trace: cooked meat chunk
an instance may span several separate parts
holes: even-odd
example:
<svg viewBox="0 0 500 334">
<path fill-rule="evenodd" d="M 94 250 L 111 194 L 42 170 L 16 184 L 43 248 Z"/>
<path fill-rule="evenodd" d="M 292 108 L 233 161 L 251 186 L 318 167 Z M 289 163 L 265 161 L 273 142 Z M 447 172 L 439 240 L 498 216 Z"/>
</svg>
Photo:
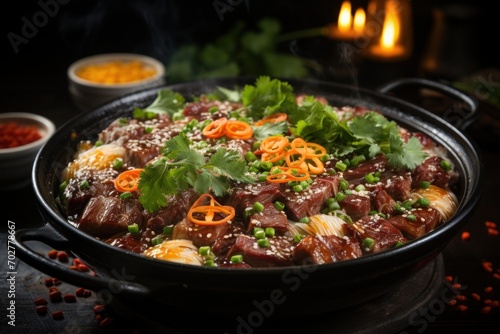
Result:
<svg viewBox="0 0 500 334">
<path fill-rule="evenodd" d="M 142 233 L 133 234 L 127 232 L 123 232 L 104 240 L 107 243 L 111 245 L 125 250 L 130 251 L 137 253 L 142 253 L 147 249 L 152 246 L 152 239 L 158 235 L 155 232 L 148 228 L 146 228 L 140 232 Z"/>
<path fill-rule="evenodd" d="M 438 211 L 432 208 L 418 208 L 416 209 L 412 209 L 409 213 L 401 215 L 393 216 L 387 219 L 391 224 L 400 230 L 406 238 L 410 239 L 414 239 L 419 237 L 427 233 L 435 228 L 439 223 L 440 219 L 440 215 Z M 407 215 L 412 215 L 416 219 L 409 219 Z"/>
<path fill-rule="evenodd" d="M 274 228 L 278 232 L 286 232 L 289 228 L 289 224 L 288 219 L 284 212 L 280 211 L 276 209 L 273 203 L 269 203 L 264 206 L 263 212 L 252 214 L 254 215 L 250 216 L 248 227 L 248 232 L 252 232 L 255 227 L 265 228 L 270 227 Z"/>
<path fill-rule="evenodd" d="M 343 172 L 343 178 L 351 184 L 356 185 L 365 182 L 365 177 L 367 174 L 386 171 L 387 165 L 387 158 L 383 155 L 378 155 L 371 159 L 368 159 L 359 163 L 356 167 L 350 168 Z"/>
<path fill-rule="evenodd" d="M 441 166 L 441 162 L 443 159 L 437 156 L 433 156 L 426 159 L 421 165 L 416 167 L 412 174 L 412 188 L 419 188 L 422 181 L 427 181 L 441 188 L 445 189 L 449 189 L 450 183 L 450 176 L 454 180 L 456 175 L 449 173 Z"/>
<path fill-rule="evenodd" d="M 292 243 L 287 237 L 279 237 L 281 236 L 269 238 L 269 247 L 263 247 L 259 246 L 256 238 L 245 235 L 239 235 L 236 240 L 235 244 L 230 249 L 227 256 L 229 258 L 234 255 L 241 254 L 243 257 L 243 262 L 253 267 L 276 267 L 292 265 L 291 255 Z"/>
<path fill-rule="evenodd" d="M 289 185 L 284 184 L 281 191 L 282 197 L 287 215 L 293 220 L 298 221 L 302 218 L 314 215 L 320 213 L 323 205 L 327 199 L 335 195 L 338 191 L 338 187 L 340 180 L 339 175 L 331 175 L 325 174 L 316 177 L 313 183 L 303 191 L 299 192 L 294 192 Z"/>
<path fill-rule="evenodd" d="M 254 203 L 258 202 L 264 205 L 269 203 L 273 203 L 280 195 L 280 186 L 277 184 L 260 182 L 253 184 L 236 184 L 233 189 L 231 194 L 225 199 L 221 200 L 221 203 L 235 208 L 236 214 L 239 218 L 243 218 L 245 210 L 252 207 Z"/>
<path fill-rule="evenodd" d="M 114 197 L 97 196 L 90 199 L 88 203 L 77 221 L 77 227 L 83 231 L 97 237 L 105 237 L 122 231 L 126 231 L 128 225 L 136 224 L 142 227 L 144 223 L 140 208 L 137 202 L 124 200 Z"/>
<path fill-rule="evenodd" d="M 365 216 L 358 220 L 353 225 L 349 224 L 345 225 L 347 229 L 352 229 L 352 231 L 357 237 L 359 242 L 360 242 L 363 253 L 375 253 L 392 247 L 399 242 L 405 243 L 408 240 L 402 235 L 401 231 L 394 227 L 391 223 L 377 215 L 372 216 Z"/>
<path fill-rule="evenodd" d="M 308 235 L 301 240 L 292 253 L 292 257 L 295 264 L 318 264 L 335 262 L 360 257 L 362 254 L 359 243 L 355 238 L 349 237 L 342 238 L 333 235 L 325 236 L 314 236 Z"/>
<path fill-rule="evenodd" d="M 339 202 L 340 207 L 345 211 L 348 216 L 350 216 L 353 221 L 355 221 L 364 216 L 368 215 L 370 211 L 370 207 L 371 203 L 369 197 L 355 194 L 351 194 L 346 196 L 343 200 Z"/>
<path fill-rule="evenodd" d="M 191 240 L 195 246 L 199 247 L 206 246 L 210 246 L 215 255 L 225 254 L 234 243 L 237 236 L 245 231 L 242 224 L 235 222 L 216 225 L 198 225 L 193 223 L 188 219 L 184 219 L 174 226 L 172 237 L 174 239 L 184 239 Z"/>
<path fill-rule="evenodd" d="M 154 213 L 147 215 L 147 226 L 155 231 L 160 231 L 165 226 L 175 224 L 185 218 L 191 206 L 199 196 L 192 188 L 183 192 L 167 198 L 167 206 L 160 209 Z"/>
<path fill-rule="evenodd" d="M 381 187 L 377 187 L 371 194 L 373 208 L 377 211 L 386 215 L 390 215 L 394 212 L 394 208 L 396 205 L 396 201 Z"/>
</svg>

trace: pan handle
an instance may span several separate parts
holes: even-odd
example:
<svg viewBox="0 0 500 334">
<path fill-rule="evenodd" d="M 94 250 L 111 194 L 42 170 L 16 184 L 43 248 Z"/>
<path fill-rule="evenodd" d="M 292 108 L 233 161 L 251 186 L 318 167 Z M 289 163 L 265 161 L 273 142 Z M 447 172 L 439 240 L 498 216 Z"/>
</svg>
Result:
<svg viewBox="0 0 500 334">
<path fill-rule="evenodd" d="M 477 120 L 479 116 L 479 104 L 477 100 L 470 96 L 450 86 L 432 80 L 421 78 L 402 78 L 383 85 L 376 89 L 378 91 L 385 94 L 394 89 L 404 86 L 419 86 L 424 88 L 428 88 L 441 93 L 458 100 L 466 105 L 455 103 L 443 113 L 440 117 L 457 128 L 464 130 L 467 128 Z"/>
<path fill-rule="evenodd" d="M 150 295 L 150 291 L 142 285 L 136 283 L 110 278 L 104 278 L 90 275 L 73 270 L 36 252 L 29 247 L 26 242 L 33 241 L 37 241 L 50 246 L 56 249 L 69 249 L 70 242 L 50 226 L 47 224 L 39 229 L 23 229 L 16 231 L 15 235 L 16 243 L 16 253 L 21 260 L 31 266 L 47 274 L 62 280 L 64 282 L 96 291 L 106 290 L 126 296 L 143 297 Z"/>
</svg>

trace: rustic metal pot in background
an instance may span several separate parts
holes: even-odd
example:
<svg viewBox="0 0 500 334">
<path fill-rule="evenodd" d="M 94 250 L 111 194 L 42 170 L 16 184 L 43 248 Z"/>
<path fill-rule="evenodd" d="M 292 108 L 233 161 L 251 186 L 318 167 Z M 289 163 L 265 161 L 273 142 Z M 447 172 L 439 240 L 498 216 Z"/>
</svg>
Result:
<svg viewBox="0 0 500 334">
<path fill-rule="evenodd" d="M 98 133 L 112 121 L 120 117 L 130 116 L 134 107 L 145 107 L 155 99 L 158 89 L 150 89 L 127 96 L 75 117 L 60 128 L 40 151 L 32 173 L 34 188 L 39 204 L 39 209 L 46 225 L 39 229 L 18 231 L 16 235 L 19 258 L 47 274 L 76 285 L 96 290 L 107 289 L 117 298 L 134 302 L 138 305 L 146 301 L 158 308 L 193 309 L 202 305 L 207 313 L 220 314 L 242 314 L 256 309 L 255 301 L 270 301 L 274 306 L 274 314 L 304 315 L 348 308 L 368 301 L 387 293 L 407 280 L 436 258 L 454 235 L 464 226 L 480 199 L 483 176 L 480 156 L 475 146 L 463 132 L 463 128 L 456 128 L 447 121 L 416 105 L 385 94 L 392 88 L 409 85 L 431 89 L 450 95 L 466 106 L 467 112 L 459 124 L 466 126 L 477 117 L 477 105 L 472 98 L 456 90 L 435 82 L 421 79 L 405 79 L 385 86 L 376 91 L 337 84 L 310 80 L 288 80 L 295 92 L 323 96 L 334 105 L 364 106 L 378 110 L 404 127 L 422 132 L 447 149 L 460 177 L 457 194 L 460 202 L 456 214 L 447 222 L 426 235 L 399 248 L 343 262 L 312 266 L 276 268 L 258 268 L 241 270 L 192 266 L 157 260 L 111 246 L 79 230 L 67 222 L 56 201 L 61 172 L 72 158 L 78 142 L 84 139 L 96 140 Z M 74 271 L 35 252 L 30 246 L 31 240 L 40 241 L 53 248 L 69 250 L 88 263 L 99 276 L 95 277 Z M 187 97 L 209 91 L 218 86 L 232 88 L 254 83 L 254 79 L 241 78 L 200 81 L 173 85 L 168 87 Z M 450 113 L 448 119 L 457 120 Z"/>
</svg>

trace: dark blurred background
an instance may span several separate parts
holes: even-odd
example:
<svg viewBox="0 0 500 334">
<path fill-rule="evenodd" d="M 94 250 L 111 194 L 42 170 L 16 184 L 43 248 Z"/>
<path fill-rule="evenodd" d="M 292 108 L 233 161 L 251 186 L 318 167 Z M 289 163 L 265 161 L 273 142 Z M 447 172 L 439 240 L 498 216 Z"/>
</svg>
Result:
<svg viewBox="0 0 500 334">
<path fill-rule="evenodd" d="M 60 64 L 63 68 L 73 61 L 88 55 L 112 52 L 135 52 L 153 56 L 168 64 L 179 49 L 189 44 L 201 46 L 213 42 L 219 37 L 234 30 L 239 21 L 243 21 L 247 30 L 258 30 L 257 23 L 263 18 L 272 18 L 280 22 L 280 34 L 325 26 L 336 22 L 341 1 L 289 1 L 238 0 L 196 1 L 149 0 L 141 1 L 113 0 L 41 0 L 9 2 L 9 7 L 2 10 L 3 35 L 2 42 L 3 47 L 1 67 L 4 72 L 16 72 L 19 68 Z M 498 36 L 498 15 L 491 1 L 451 0 L 445 1 L 411 0 L 414 51 L 406 69 L 410 73 L 446 76 L 452 78 L 485 68 L 497 66 L 500 58 L 499 52 L 495 46 Z M 323 36 L 317 36 L 272 43 L 281 51 L 300 56 L 321 63 L 323 73 L 312 73 L 317 76 L 336 77 L 332 69 L 335 65 L 333 41 Z M 433 73 L 422 73 L 420 62 L 432 38 L 441 38 L 441 45 L 447 46 L 440 56 L 446 57 L 446 62 Z M 438 34 L 436 30 L 436 10 L 442 13 L 445 30 Z M 367 6 L 367 0 L 353 0 L 352 7 Z"/>
</svg>

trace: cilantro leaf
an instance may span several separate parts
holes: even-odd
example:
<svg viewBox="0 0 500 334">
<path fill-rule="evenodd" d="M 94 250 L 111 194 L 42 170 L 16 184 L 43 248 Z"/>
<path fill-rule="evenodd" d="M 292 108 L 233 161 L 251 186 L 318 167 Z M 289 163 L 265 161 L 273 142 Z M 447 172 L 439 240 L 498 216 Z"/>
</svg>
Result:
<svg viewBox="0 0 500 334">
<path fill-rule="evenodd" d="M 202 168 L 209 169 L 213 171 L 217 176 L 225 176 L 229 177 L 234 180 L 239 181 L 249 182 L 251 180 L 245 176 L 246 168 L 247 167 L 245 162 L 237 151 L 229 150 L 224 149 L 226 148 L 219 148 L 211 157 L 207 164 L 203 165 Z"/>
<path fill-rule="evenodd" d="M 172 184 L 171 180 L 168 176 L 169 172 L 168 166 L 163 159 L 158 161 L 147 166 L 141 174 L 139 182 L 139 189 L 141 193 L 139 200 L 143 207 L 149 212 L 153 212 L 160 208 L 167 205 L 165 195 L 171 193 L 171 189 L 176 185 Z"/>
<path fill-rule="evenodd" d="M 288 128 L 288 126 L 286 122 L 278 122 L 274 123 L 270 122 L 262 125 L 253 127 L 253 136 L 258 140 L 262 140 L 270 136 L 282 134 L 287 132 Z"/>
<path fill-rule="evenodd" d="M 350 124 L 349 123 L 349 128 L 355 137 L 362 138 L 366 140 L 370 143 L 375 143 L 379 142 L 388 141 L 389 137 L 389 134 L 396 130 L 397 133 L 397 127 L 396 123 L 388 120 L 382 115 L 375 112 L 371 111 L 364 114 L 354 118 Z"/>
<path fill-rule="evenodd" d="M 420 142 L 417 138 L 411 137 L 405 144 L 401 137 L 395 134 L 391 134 L 389 139 L 390 145 L 390 151 L 387 155 L 389 165 L 395 167 L 408 169 L 412 170 L 422 163 L 426 155 L 422 150 L 422 146 Z"/>
<path fill-rule="evenodd" d="M 299 119 L 295 125 L 291 130 L 294 135 L 304 138 L 307 141 L 311 141 L 319 144 L 325 147 L 327 151 L 345 154 L 353 149 L 347 146 L 354 142 L 355 138 L 345 123 L 340 122 L 333 108 L 327 105 L 323 105 L 319 101 L 312 99 L 306 99 L 295 115 L 293 119 Z M 298 118 L 305 117 L 302 119 Z"/>
<path fill-rule="evenodd" d="M 156 114 L 166 113 L 172 117 L 176 113 L 183 108 L 185 101 L 184 97 L 180 94 L 169 89 L 163 89 L 158 91 L 156 99 L 148 106 L 142 109 L 137 107 L 134 111 L 134 118 L 140 118 L 142 112 L 147 118 L 151 118 L 147 115 Z"/>
<path fill-rule="evenodd" d="M 231 180 L 251 183 L 252 179 L 246 175 L 248 165 L 238 152 L 221 148 L 217 149 L 210 157 L 206 157 L 197 150 L 192 148 L 189 140 L 183 132 L 166 142 L 163 149 L 163 158 L 147 166 L 141 174 L 141 178 L 139 182 L 139 189 L 141 194 L 139 199 L 144 208 L 150 213 L 168 205 L 166 196 L 173 195 L 192 187 L 200 194 L 212 191 L 218 196 L 224 195 L 228 191 Z"/>
<path fill-rule="evenodd" d="M 275 79 L 271 80 L 269 76 L 261 76 L 256 80 L 255 85 L 245 85 L 242 92 L 242 100 L 243 104 L 247 109 L 247 115 L 255 119 L 260 119 L 279 111 L 289 112 L 298 107 L 297 106 L 292 86 L 286 82 Z"/>
</svg>

